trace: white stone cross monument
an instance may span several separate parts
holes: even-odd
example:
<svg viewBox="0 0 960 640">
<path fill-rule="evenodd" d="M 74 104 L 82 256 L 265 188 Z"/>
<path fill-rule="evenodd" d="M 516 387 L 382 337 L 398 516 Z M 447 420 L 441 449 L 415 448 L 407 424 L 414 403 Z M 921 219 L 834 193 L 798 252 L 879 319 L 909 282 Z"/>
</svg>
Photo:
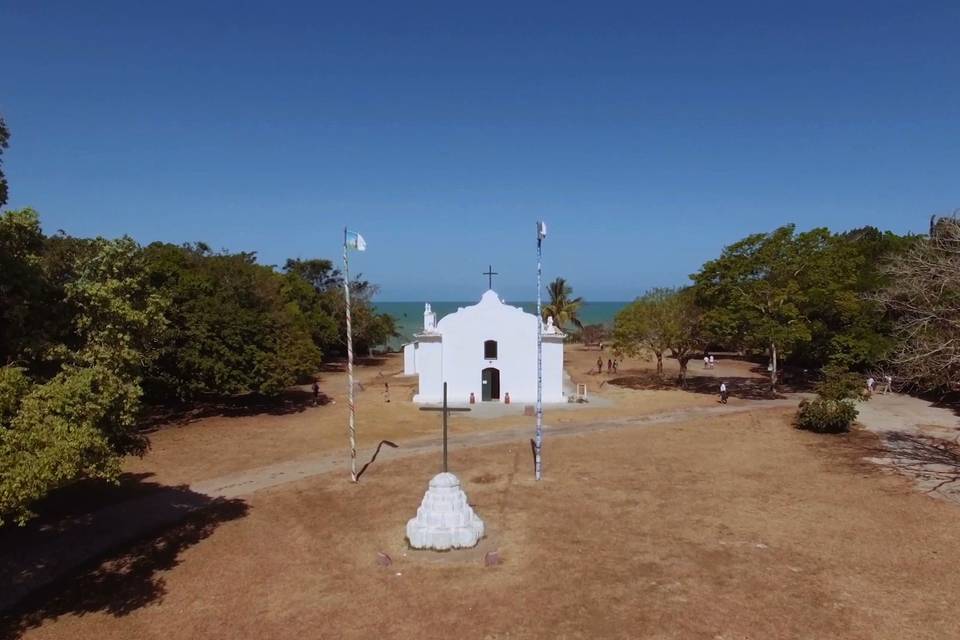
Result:
<svg viewBox="0 0 960 640">
<path fill-rule="evenodd" d="M 443 471 L 432 478 L 428 488 L 415 517 L 409 520 L 406 526 L 406 535 L 412 547 L 419 549 L 448 550 L 454 548 L 467 548 L 475 546 L 484 535 L 484 523 L 475 513 L 469 504 L 465 492 L 461 489 L 459 479 L 447 470 L 447 408 L 446 384 L 444 384 L 443 395 Z"/>
</svg>

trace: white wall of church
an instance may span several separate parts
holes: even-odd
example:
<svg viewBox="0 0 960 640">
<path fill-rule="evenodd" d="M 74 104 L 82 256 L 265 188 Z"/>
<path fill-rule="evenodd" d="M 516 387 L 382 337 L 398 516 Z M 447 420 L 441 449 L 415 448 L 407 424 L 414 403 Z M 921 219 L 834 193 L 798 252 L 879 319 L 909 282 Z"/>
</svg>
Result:
<svg viewBox="0 0 960 640">
<path fill-rule="evenodd" d="M 416 351 L 417 343 L 409 343 L 404 345 L 403 349 L 404 371 L 404 375 L 412 375 L 416 374 Z"/>
<path fill-rule="evenodd" d="M 416 351 L 416 365 L 419 376 L 419 391 L 417 401 L 428 402 L 442 402 L 443 363 L 442 354 L 442 345 L 437 335 L 436 339 L 429 340 L 419 339 Z M 418 397 L 424 397 L 423 401 Z"/>
<path fill-rule="evenodd" d="M 563 389 L 563 351 L 564 345 L 561 338 L 555 340 L 545 339 L 542 346 L 543 366 L 544 375 L 543 382 L 543 394 L 544 402 L 566 402 Z"/>
<path fill-rule="evenodd" d="M 535 315 L 526 313 L 520 308 L 503 305 L 492 291 L 488 291 L 477 305 L 464 308 L 441 319 L 435 329 L 442 337 L 442 342 L 420 342 L 416 358 L 416 369 L 420 377 L 419 392 L 414 400 L 418 402 L 438 402 L 442 400 L 442 384 L 445 379 L 448 384 L 448 400 L 457 403 L 468 402 L 471 392 L 479 403 L 483 397 L 482 373 L 485 368 L 492 367 L 500 371 L 500 401 L 504 400 L 508 392 L 512 403 L 533 403 L 536 399 L 536 343 L 537 321 Z M 543 342 L 543 401 L 549 403 L 564 402 L 562 374 L 563 368 L 563 345 L 560 337 Z M 497 358 L 485 359 L 484 343 L 494 339 L 497 343 Z M 432 363 L 437 354 L 432 354 L 430 365 L 424 357 L 424 346 L 439 347 L 439 365 Z"/>
</svg>

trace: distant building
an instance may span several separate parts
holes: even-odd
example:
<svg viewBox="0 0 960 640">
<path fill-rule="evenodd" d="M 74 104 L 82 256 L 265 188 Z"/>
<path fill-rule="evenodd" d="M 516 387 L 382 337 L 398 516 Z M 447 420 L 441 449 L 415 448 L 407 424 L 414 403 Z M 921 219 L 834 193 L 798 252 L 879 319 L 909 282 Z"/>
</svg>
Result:
<svg viewBox="0 0 960 640">
<path fill-rule="evenodd" d="M 452 403 L 467 403 L 472 392 L 477 402 L 503 402 L 508 394 L 512 403 L 535 403 L 537 390 L 537 317 L 518 308 L 504 304 L 492 289 L 485 292 L 478 304 L 459 309 L 438 321 L 429 304 L 425 305 L 423 331 L 415 335 L 415 341 L 404 346 L 404 374 L 419 376 L 419 389 L 413 400 L 418 403 L 436 403 L 442 401 L 443 382 L 448 383 L 448 401 Z M 563 390 L 563 341 L 565 336 L 549 319 L 543 326 L 542 347 L 543 379 L 543 403 L 567 402 Z"/>
</svg>

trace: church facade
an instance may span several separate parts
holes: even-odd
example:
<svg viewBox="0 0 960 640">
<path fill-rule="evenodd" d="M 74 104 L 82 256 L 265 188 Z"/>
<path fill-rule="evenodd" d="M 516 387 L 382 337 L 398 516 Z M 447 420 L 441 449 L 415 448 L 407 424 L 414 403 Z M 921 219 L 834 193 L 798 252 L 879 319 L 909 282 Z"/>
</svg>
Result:
<svg viewBox="0 0 960 640">
<path fill-rule="evenodd" d="M 419 389 L 413 400 L 417 403 L 436 403 L 442 401 L 443 383 L 448 384 L 448 401 L 452 403 L 469 403 L 471 394 L 476 402 L 506 402 L 533 403 L 537 399 L 537 317 L 518 308 L 504 304 L 492 289 L 485 292 L 478 304 L 461 308 L 438 321 L 429 304 L 425 305 L 423 331 L 415 335 L 415 341 L 404 346 L 404 373 L 419 376 Z M 549 321 L 543 325 L 542 343 L 543 403 L 566 402 L 563 386 L 563 342 L 565 335 Z"/>
</svg>

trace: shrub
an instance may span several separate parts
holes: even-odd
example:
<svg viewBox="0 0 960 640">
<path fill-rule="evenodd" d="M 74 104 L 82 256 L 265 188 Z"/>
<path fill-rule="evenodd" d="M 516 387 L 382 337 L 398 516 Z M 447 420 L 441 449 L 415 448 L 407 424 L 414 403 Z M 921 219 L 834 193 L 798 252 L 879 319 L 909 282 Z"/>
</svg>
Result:
<svg viewBox="0 0 960 640">
<path fill-rule="evenodd" d="M 798 428 L 819 433 L 840 433 L 849 431 L 851 425 L 858 415 L 857 409 L 849 398 L 836 400 L 822 397 L 818 397 L 812 400 L 804 400 L 800 403 L 796 418 L 796 424 Z"/>
<path fill-rule="evenodd" d="M 834 400 L 839 401 L 859 398 L 864 388 L 865 384 L 858 374 L 852 373 L 843 367 L 835 365 L 829 365 L 822 370 L 824 378 L 816 385 L 816 390 L 820 398 L 827 400 Z"/>
<path fill-rule="evenodd" d="M 7 427 L 17 413 L 22 400 L 27 394 L 32 384 L 22 368 L 7 366 L 0 368 L 0 429 Z"/>
</svg>

